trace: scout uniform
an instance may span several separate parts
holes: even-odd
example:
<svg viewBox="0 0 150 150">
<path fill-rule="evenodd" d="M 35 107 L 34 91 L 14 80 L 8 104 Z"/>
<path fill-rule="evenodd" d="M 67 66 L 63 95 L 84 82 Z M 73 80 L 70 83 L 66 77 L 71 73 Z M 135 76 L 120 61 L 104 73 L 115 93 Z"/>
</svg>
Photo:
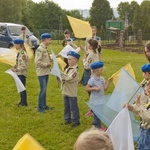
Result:
<svg viewBox="0 0 150 150">
<path fill-rule="evenodd" d="M 66 69 L 64 73 L 62 73 L 63 87 L 62 93 L 64 98 L 64 116 L 65 124 L 69 124 L 69 123 L 73 122 L 72 128 L 73 127 L 75 127 L 80 124 L 80 120 L 79 111 L 77 100 L 77 94 L 78 78 L 78 66 L 76 65 L 74 66 L 70 66 Z M 74 57 L 78 59 L 79 59 L 80 55 L 77 53 L 73 51 L 71 51 L 66 54 Z M 71 112 L 72 114 L 72 119 L 71 116 Z"/>
<path fill-rule="evenodd" d="M 94 75 L 89 79 L 89 80 L 87 84 L 91 86 L 92 87 L 99 87 L 102 89 L 99 91 L 91 91 L 90 98 L 90 102 L 94 102 L 95 101 L 100 100 L 100 98 L 104 96 L 104 89 L 105 81 L 103 77 L 99 77 L 99 78 Z M 103 66 L 103 62 L 102 62 L 96 61 L 98 62 L 95 62 L 91 64 L 91 68 L 92 70 L 100 68 L 104 67 Z M 92 124 L 96 127 L 99 128 L 101 128 L 101 121 L 94 113 L 94 119 Z"/>
<path fill-rule="evenodd" d="M 139 138 L 137 142 L 138 142 L 138 150 L 150 150 L 150 97 L 148 96 L 144 93 L 143 92 L 140 98 L 141 106 L 138 107 L 135 103 L 133 106 L 133 112 L 134 112 L 140 116 L 142 121 L 141 122 L 140 126 L 141 130 L 141 133 Z M 141 72 L 150 72 L 150 64 L 145 64 L 147 65 L 142 66 L 141 70 L 143 71 Z"/>
<path fill-rule="evenodd" d="M 83 76 L 82 83 L 84 86 L 88 84 L 87 83 L 91 76 L 91 67 L 90 67 L 93 62 L 99 61 L 98 53 L 96 51 L 96 53 L 92 50 L 90 50 L 86 57 L 83 59 L 84 71 Z"/>
<path fill-rule="evenodd" d="M 28 68 L 28 58 L 27 54 L 25 50 L 20 50 L 17 55 L 16 61 L 16 65 L 13 67 L 15 68 L 17 72 L 16 72 L 19 78 L 25 87 L 27 74 Z M 26 90 L 21 92 L 20 93 L 20 103 L 19 101 L 18 106 L 27 106 L 27 95 Z M 14 44 L 24 44 L 24 41 L 21 39 L 16 39 L 15 41 L 14 39 Z"/>
<path fill-rule="evenodd" d="M 51 69 L 49 65 L 51 62 L 51 60 L 49 54 L 47 50 L 47 47 L 43 44 L 45 43 L 41 43 L 39 47 L 37 49 L 35 54 L 35 58 L 36 74 L 37 74 L 40 86 L 40 91 L 38 101 L 38 112 L 43 113 L 45 109 L 46 111 L 47 109 L 51 110 L 51 108 L 46 105 L 46 92 L 49 76 L 50 72 L 50 68 Z M 45 33 L 41 35 L 41 39 L 43 40 L 47 38 L 51 39 L 51 35 L 49 33 Z"/>
</svg>

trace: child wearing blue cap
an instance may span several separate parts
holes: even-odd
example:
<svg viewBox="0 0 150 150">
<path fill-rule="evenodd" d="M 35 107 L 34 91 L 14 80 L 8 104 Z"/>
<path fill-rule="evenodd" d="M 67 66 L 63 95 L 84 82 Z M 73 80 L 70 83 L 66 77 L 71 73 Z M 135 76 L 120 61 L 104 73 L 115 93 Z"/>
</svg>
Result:
<svg viewBox="0 0 150 150">
<path fill-rule="evenodd" d="M 38 112 L 42 113 L 46 110 L 52 110 L 52 108 L 48 107 L 46 103 L 46 91 L 49 77 L 51 66 L 51 59 L 50 57 L 47 49 L 50 44 L 51 38 L 51 34 L 47 33 L 43 33 L 41 36 L 41 41 L 42 41 L 40 45 L 37 49 L 35 54 L 35 58 L 36 74 L 37 74 L 40 86 L 40 91 L 38 101 Z"/>
<path fill-rule="evenodd" d="M 17 39 L 12 42 L 14 42 L 14 46 L 19 52 L 17 53 L 16 64 L 12 69 L 12 71 L 16 72 L 19 78 L 25 87 L 26 83 L 26 80 L 28 68 L 28 56 L 25 49 L 24 45 L 24 41 L 21 39 Z M 20 103 L 19 101 L 18 106 L 25 106 L 29 105 L 27 103 L 27 95 L 26 90 L 21 92 L 20 93 Z"/>
<path fill-rule="evenodd" d="M 72 122 L 72 127 L 76 127 L 76 126 L 80 125 L 80 118 L 78 105 L 77 96 L 78 77 L 78 66 L 77 64 L 80 57 L 81 56 L 77 53 L 73 51 L 71 51 L 67 53 L 68 58 L 68 62 L 69 66 L 62 75 L 63 83 L 63 88 L 62 92 L 64 100 L 64 116 L 65 124 L 71 124 Z"/>
<path fill-rule="evenodd" d="M 104 95 L 104 91 L 107 90 L 107 89 L 109 85 L 112 81 L 112 78 L 108 79 L 107 83 L 106 81 L 105 83 L 105 79 L 102 77 L 101 76 L 103 72 L 103 64 L 104 66 L 103 62 L 98 61 L 91 64 L 91 66 L 92 72 L 93 70 L 92 76 L 89 80 L 86 86 L 86 90 L 87 92 L 91 92 L 90 96 L 90 100 L 91 102 L 97 100 L 101 100 L 101 99 Z M 94 120 L 92 124 L 96 127 L 98 128 L 102 128 L 101 124 L 101 120 L 95 115 L 97 114 L 94 114 Z"/>
</svg>

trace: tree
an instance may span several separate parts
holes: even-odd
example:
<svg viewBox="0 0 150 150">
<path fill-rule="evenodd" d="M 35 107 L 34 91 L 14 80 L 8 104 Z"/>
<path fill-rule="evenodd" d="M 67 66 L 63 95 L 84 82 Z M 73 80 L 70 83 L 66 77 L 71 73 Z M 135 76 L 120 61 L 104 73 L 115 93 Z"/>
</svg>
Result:
<svg viewBox="0 0 150 150">
<path fill-rule="evenodd" d="M 97 26 L 98 29 L 101 29 L 102 26 L 105 27 L 105 22 L 113 17 L 113 11 L 111 7 L 110 9 L 110 5 L 108 1 L 106 0 L 94 0 L 92 4 L 92 6 L 90 10 L 90 24 L 96 26 Z"/>
</svg>

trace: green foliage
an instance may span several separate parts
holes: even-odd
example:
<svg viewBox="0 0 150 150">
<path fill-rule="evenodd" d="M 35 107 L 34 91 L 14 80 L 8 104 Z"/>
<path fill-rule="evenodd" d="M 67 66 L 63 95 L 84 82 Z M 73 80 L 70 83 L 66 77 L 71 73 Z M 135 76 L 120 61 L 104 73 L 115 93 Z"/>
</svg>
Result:
<svg viewBox="0 0 150 150">
<path fill-rule="evenodd" d="M 105 22 L 110 19 L 112 19 L 113 15 L 113 11 L 111 7 L 110 9 L 110 5 L 108 1 L 106 0 L 94 0 L 92 4 L 92 6 L 90 10 L 90 23 L 93 27 L 93 24 L 95 27 L 96 25 L 98 29 L 101 29 L 102 26 L 105 27 Z"/>
<path fill-rule="evenodd" d="M 91 127 L 92 117 L 86 117 L 85 114 L 89 109 L 85 102 L 87 102 L 89 98 L 88 94 L 85 92 L 85 88 L 80 83 L 78 86 L 78 100 L 80 111 L 81 121 L 81 125 L 73 130 L 70 125 L 63 125 L 63 114 L 64 108 L 63 104 L 62 95 L 57 82 L 56 77 L 50 76 L 47 92 L 47 105 L 55 107 L 53 111 L 48 111 L 44 114 L 39 114 L 37 111 L 37 106 L 39 89 L 39 85 L 37 77 L 35 71 L 35 67 L 34 62 L 32 59 L 29 63 L 29 68 L 26 87 L 27 87 L 28 102 L 29 106 L 27 108 L 21 107 L 16 106 L 19 100 L 19 95 L 17 92 L 15 84 L 13 78 L 7 74 L 3 72 L 11 67 L 10 66 L 2 63 L 0 63 L 0 112 L 1 117 L 0 122 L 0 150 L 11 150 L 22 136 L 27 133 L 31 134 L 46 150 L 72 150 L 75 142 L 80 133 L 87 129 Z M 146 59 L 143 54 L 139 54 L 124 52 L 103 49 L 102 55 L 102 59 L 105 64 L 103 76 L 106 80 L 114 73 L 130 61 L 136 74 L 136 78 L 138 82 L 141 82 L 143 78 L 140 68 L 142 65 L 146 63 Z M 55 41 L 52 41 L 52 48 L 56 54 L 62 49 L 62 45 L 58 45 Z M 83 68 L 82 61 L 83 54 L 84 53 L 80 52 L 82 57 L 79 62 L 79 66 L 80 78 L 81 78 L 83 72 Z M 112 83 L 109 89 L 108 88 L 107 94 L 112 92 L 113 87 Z M 78 45 L 81 43 L 75 43 Z"/>
</svg>

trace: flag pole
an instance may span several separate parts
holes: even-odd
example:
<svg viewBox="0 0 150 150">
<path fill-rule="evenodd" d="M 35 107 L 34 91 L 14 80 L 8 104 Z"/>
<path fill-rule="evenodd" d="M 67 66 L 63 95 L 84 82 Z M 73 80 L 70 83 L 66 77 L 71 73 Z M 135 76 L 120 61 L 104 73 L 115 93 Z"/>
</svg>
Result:
<svg viewBox="0 0 150 150">
<path fill-rule="evenodd" d="M 141 87 L 144 87 L 146 83 L 146 79 L 144 79 L 141 83 L 137 90 L 135 92 L 129 100 L 128 103 L 130 103 L 133 98 L 137 93 Z"/>
</svg>

